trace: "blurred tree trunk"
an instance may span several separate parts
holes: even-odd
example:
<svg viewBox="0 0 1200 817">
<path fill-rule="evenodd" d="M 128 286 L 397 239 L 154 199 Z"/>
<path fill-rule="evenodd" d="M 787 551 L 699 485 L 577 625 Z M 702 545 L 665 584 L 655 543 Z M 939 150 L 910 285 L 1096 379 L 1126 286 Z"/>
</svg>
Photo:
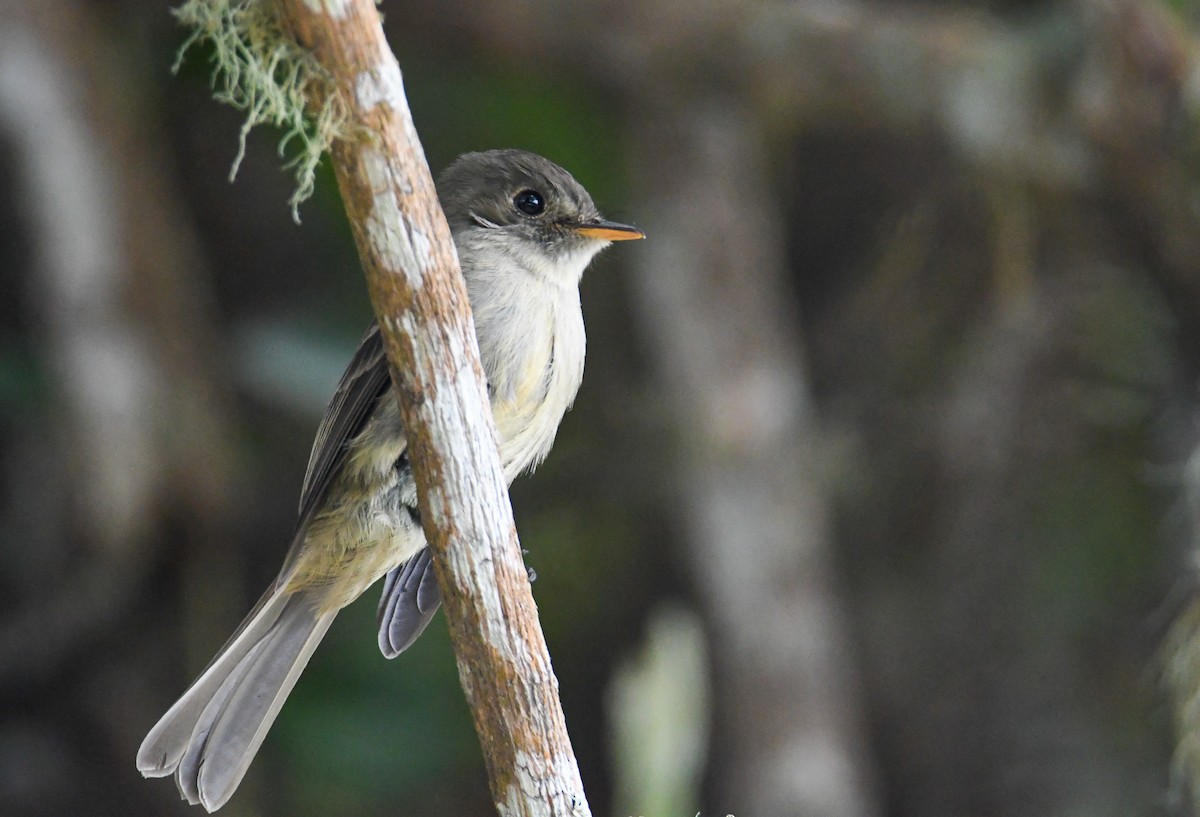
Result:
<svg viewBox="0 0 1200 817">
<path fill-rule="evenodd" d="M 1125 249 L 1105 242 L 1112 227 L 1075 202 L 1012 193 L 996 200 L 985 180 L 959 180 L 929 169 L 894 219 L 875 258 L 853 268 L 847 277 L 867 276 L 813 317 L 813 361 L 823 400 L 856 435 L 855 483 L 839 497 L 839 530 L 854 593 L 875 717 L 876 743 L 901 815 L 1064 813 L 1137 814 L 1165 792 L 1168 745 L 1151 683 L 1156 647 L 1147 622 L 1167 586 L 1154 489 L 1143 481 L 1158 413 L 1181 379 L 1166 304 Z M 922 325 L 913 326 L 909 303 L 922 305 Z"/>
<path fill-rule="evenodd" d="M 820 481 L 822 442 L 809 392 L 785 260 L 783 219 L 770 189 L 762 131 L 736 100 L 713 96 L 692 101 L 670 91 L 633 117 L 634 205 L 651 238 L 636 267 L 637 304 L 673 428 L 678 432 L 677 516 L 686 538 L 684 557 L 692 571 L 711 640 L 715 696 L 704 812 L 771 816 L 856 817 L 880 813 L 872 792 L 870 758 L 866 756 L 860 702 L 840 593 L 831 568 L 825 500 Z"/>
<path fill-rule="evenodd" d="M 28 345 L 45 355 L 30 363 L 45 374 L 44 390 L 32 395 L 13 448 L 6 452 L 4 535 L 18 547 L 4 552 L 5 615 L 0 626 L 0 685 L 18 716 L 0 718 L 0 767 L 36 770 L 19 782 L 0 776 L 0 801 L 33 812 L 137 810 L 111 790 L 112 769 L 128 767 L 147 717 L 167 697 L 146 677 L 144 655 L 187 639 L 173 628 L 146 627 L 138 602 L 163 551 L 194 548 L 201 561 L 221 554 L 230 496 L 231 462 L 207 291 L 200 280 L 198 250 L 161 169 L 162 158 L 140 89 L 90 4 L 53 0 L 39 3 L 0 2 L 0 139 L 9 147 L 5 211 L 16 221 L 5 229 L 16 257 L 6 271 L 7 307 L 28 332 Z M 31 733 L 26 723 L 34 700 L 75 725 L 52 734 Z M 97 760 L 97 747 L 110 747 L 113 755 Z"/>
</svg>

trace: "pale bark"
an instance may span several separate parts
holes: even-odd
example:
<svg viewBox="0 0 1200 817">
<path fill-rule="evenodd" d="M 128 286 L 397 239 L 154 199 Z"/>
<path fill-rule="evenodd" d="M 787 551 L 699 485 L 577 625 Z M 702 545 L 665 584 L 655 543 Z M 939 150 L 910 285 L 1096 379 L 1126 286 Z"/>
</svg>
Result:
<svg viewBox="0 0 1200 817">
<path fill-rule="evenodd" d="M 350 132 L 362 135 L 334 143 L 333 163 L 383 334 L 407 434 L 425 530 L 431 547 L 463 685 L 482 744 L 494 801 L 501 815 L 590 815 L 557 694 L 557 687 L 522 558 L 495 443 L 495 435 L 467 297 L 451 239 L 407 105 L 399 66 L 386 42 L 373 0 L 282 0 L 288 26 L 335 79 L 348 111 Z"/>
</svg>

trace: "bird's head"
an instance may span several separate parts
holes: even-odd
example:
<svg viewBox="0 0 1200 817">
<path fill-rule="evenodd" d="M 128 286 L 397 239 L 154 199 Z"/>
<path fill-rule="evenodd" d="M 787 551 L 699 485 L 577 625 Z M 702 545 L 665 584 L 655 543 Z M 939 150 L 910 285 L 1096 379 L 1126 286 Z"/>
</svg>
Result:
<svg viewBox="0 0 1200 817">
<path fill-rule="evenodd" d="M 538 276 L 577 282 L 587 264 L 596 253 L 614 241 L 645 238 L 638 228 L 602 219 L 589 193 L 564 169 L 539 155 L 511 149 L 464 154 L 444 171 L 438 180 L 438 195 L 461 252 L 488 250 L 503 254 Z"/>
</svg>

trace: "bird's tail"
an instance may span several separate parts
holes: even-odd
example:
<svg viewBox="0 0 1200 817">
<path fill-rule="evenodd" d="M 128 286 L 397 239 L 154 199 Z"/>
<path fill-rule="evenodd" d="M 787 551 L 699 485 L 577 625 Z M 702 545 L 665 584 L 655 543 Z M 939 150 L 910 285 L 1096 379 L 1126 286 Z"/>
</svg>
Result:
<svg viewBox="0 0 1200 817">
<path fill-rule="evenodd" d="M 196 681 L 150 731 L 138 751 L 137 766 L 145 777 L 163 777 L 174 773 L 182 796 L 191 804 L 202 804 L 209 813 L 219 808 L 232 796 L 285 700 L 335 616 L 336 612 L 321 613 L 311 592 L 285 593 L 273 586 Z"/>
</svg>

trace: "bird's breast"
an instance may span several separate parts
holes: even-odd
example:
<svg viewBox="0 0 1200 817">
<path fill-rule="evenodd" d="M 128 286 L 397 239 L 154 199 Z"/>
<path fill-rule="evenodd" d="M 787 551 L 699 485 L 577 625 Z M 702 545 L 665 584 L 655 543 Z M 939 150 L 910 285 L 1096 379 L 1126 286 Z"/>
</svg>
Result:
<svg viewBox="0 0 1200 817">
<path fill-rule="evenodd" d="M 582 380 L 585 340 L 582 318 L 576 295 L 550 299 L 531 310 L 533 320 L 513 322 L 503 328 L 509 333 L 506 338 L 490 337 L 480 336 L 481 352 L 491 346 L 489 381 L 492 385 L 492 407 L 497 429 L 500 456 L 506 477 L 510 482 L 521 472 L 539 463 L 550 450 L 563 417 L 573 401 Z"/>
</svg>

